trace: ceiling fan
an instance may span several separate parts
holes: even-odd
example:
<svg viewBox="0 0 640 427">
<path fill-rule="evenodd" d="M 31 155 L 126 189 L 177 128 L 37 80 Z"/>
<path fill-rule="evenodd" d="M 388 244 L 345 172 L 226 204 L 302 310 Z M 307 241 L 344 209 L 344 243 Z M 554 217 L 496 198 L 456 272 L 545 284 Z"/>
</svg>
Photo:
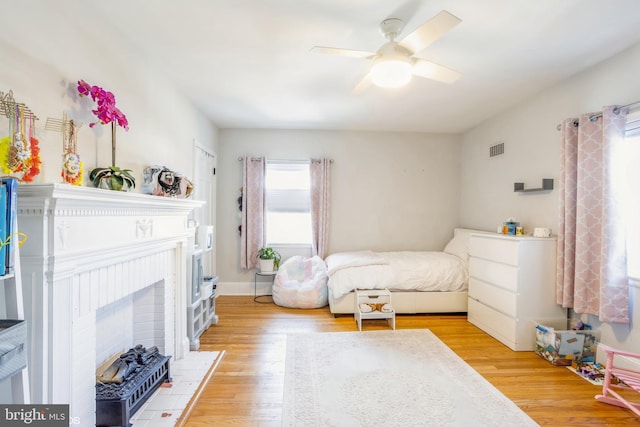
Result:
<svg viewBox="0 0 640 427">
<path fill-rule="evenodd" d="M 355 91 L 361 91 L 372 83 L 382 88 L 394 88 L 406 85 L 411 79 L 413 75 L 451 84 L 462 75 L 456 71 L 417 57 L 418 53 L 462 21 L 448 12 L 444 10 L 398 41 L 395 40 L 402 32 L 405 24 L 400 18 L 386 18 L 380 25 L 380 31 L 388 40 L 376 53 L 363 51 L 319 46 L 313 46 L 312 52 L 373 60 L 371 70 L 360 83 L 356 86 Z"/>
</svg>

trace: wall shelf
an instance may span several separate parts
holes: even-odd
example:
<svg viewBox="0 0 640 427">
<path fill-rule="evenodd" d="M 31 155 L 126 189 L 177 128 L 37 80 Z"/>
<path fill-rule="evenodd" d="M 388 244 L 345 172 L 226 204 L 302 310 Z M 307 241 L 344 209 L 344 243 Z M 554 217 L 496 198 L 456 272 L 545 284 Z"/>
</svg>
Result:
<svg viewBox="0 0 640 427">
<path fill-rule="evenodd" d="M 514 183 L 514 192 L 529 192 L 544 191 L 553 190 L 554 186 L 554 179 L 542 179 L 542 188 L 532 188 L 524 189 L 524 183 L 517 183 L 519 182 Z"/>
</svg>

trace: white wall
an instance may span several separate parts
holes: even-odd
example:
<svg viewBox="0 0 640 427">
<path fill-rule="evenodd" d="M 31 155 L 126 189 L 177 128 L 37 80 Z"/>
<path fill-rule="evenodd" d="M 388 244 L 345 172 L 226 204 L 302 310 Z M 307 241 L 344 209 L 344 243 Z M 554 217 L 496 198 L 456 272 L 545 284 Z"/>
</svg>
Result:
<svg viewBox="0 0 640 427">
<path fill-rule="evenodd" d="M 588 70 L 572 77 L 522 104 L 505 110 L 503 114 L 485 122 L 464 134 L 461 149 L 460 225 L 472 228 L 495 230 L 498 224 L 510 216 L 520 221 L 530 230 L 535 226 L 552 227 L 555 233 L 558 228 L 559 195 L 557 189 L 550 192 L 536 193 L 513 193 L 513 182 L 525 182 L 525 187 L 540 187 L 542 178 L 554 178 L 556 185 L 559 173 L 560 133 L 555 128 L 563 119 L 602 109 L 604 105 L 625 104 L 640 101 L 640 44 L 635 46 Z M 610 345 L 637 350 L 640 342 L 640 330 L 632 328 L 640 323 L 640 313 L 632 308 L 632 326 L 601 324 L 592 316 L 584 316 L 583 320 L 598 327 L 602 333 L 602 341 Z M 489 159 L 489 147 L 497 142 L 505 142 L 505 155 L 499 158 Z M 632 305 L 640 308 L 640 290 L 636 282 L 631 291 Z"/>
<path fill-rule="evenodd" d="M 281 130 L 241 130 L 221 129 L 218 174 L 217 266 L 221 282 L 253 282 L 253 273 L 239 268 L 239 237 L 237 228 L 240 222 L 237 200 L 242 183 L 242 163 L 237 158 L 247 156 L 264 156 L 275 159 L 306 159 L 314 157 L 333 158 L 332 171 L 331 221 L 328 252 L 363 249 L 382 250 L 441 250 L 451 237 L 458 213 L 459 165 L 459 137 L 454 135 L 399 133 Z"/>
<path fill-rule="evenodd" d="M 78 97 L 76 83 L 80 78 L 109 90 L 116 96 L 117 105 L 129 119 L 130 131 L 117 127 L 117 166 L 132 169 L 139 188 L 144 167 L 156 164 L 164 165 L 190 176 L 193 172 L 193 140 L 217 151 L 217 129 L 210 121 L 195 109 L 179 91 L 163 76 L 161 68 L 148 63 L 141 57 L 125 53 L 131 50 L 111 29 L 101 27 L 99 20 L 83 19 L 83 13 L 90 13 L 92 7 L 88 4 L 80 9 L 64 2 L 39 2 L 36 6 L 29 1 L 6 4 L 2 15 L 10 17 L 0 34 L 0 92 L 12 90 L 16 100 L 27 104 L 39 118 L 36 135 L 40 142 L 43 164 L 41 173 L 36 182 L 60 182 L 62 139 L 61 133 L 44 130 L 47 117 L 60 119 L 65 111 L 69 118 L 84 123 L 78 134 L 78 149 L 87 173 L 96 166 L 111 166 L 110 126 L 97 125 L 91 130 L 87 124 L 96 120 L 90 109 L 96 106 L 90 99 Z M 0 134 L 6 134 L 8 122 L 4 115 L 0 119 Z"/>
</svg>

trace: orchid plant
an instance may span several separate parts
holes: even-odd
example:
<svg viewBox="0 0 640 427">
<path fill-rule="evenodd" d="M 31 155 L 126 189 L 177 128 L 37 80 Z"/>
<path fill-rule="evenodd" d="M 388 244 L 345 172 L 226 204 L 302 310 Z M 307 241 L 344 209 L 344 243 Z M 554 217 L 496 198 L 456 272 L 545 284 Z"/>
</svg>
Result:
<svg viewBox="0 0 640 427">
<path fill-rule="evenodd" d="M 127 119 L 120 109 L 116 108 L 116 102 L 114 94 L 98 86 L 89 85 L 85 80 L 79 80 L 77 88 L 80 97 L 87 96 L 91 96 L 97 107 L 92 112 L 98 119 L 100 124 L 111 124 L 112 132 L 112 166 L 105 168 L 96 168 L 91 171 L 89 178 L 96 187 L 124 191 L 129 191 L 135 187 L 135 179 L 131 174 L 129 169 L 121 169 L 115 165 L 116 140 L 115 133 L 115 125 L 122 126 L 127 132 L 129 128 Z M 93 122 L 88 125 L 93 128 L 98 122 Z"/>
</svg>

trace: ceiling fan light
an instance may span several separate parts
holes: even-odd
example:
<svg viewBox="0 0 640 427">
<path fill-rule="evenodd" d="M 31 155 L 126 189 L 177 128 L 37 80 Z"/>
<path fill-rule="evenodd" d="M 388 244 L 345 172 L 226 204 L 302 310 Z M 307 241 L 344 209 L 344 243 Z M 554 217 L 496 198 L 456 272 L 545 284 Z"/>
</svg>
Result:
<svg viewBox="0 0 640 427">
<path fill-rule="evenodd" d="M 390 60 L 385 60 L 382 58 L 373 63 L 371 74 L 372 82 L 377 86 L 385 88 L 397 88 L 408 84 L 412 76 L 412 64 L 407 60 L 400 60 L 396 59 Z"/>
</svg>

